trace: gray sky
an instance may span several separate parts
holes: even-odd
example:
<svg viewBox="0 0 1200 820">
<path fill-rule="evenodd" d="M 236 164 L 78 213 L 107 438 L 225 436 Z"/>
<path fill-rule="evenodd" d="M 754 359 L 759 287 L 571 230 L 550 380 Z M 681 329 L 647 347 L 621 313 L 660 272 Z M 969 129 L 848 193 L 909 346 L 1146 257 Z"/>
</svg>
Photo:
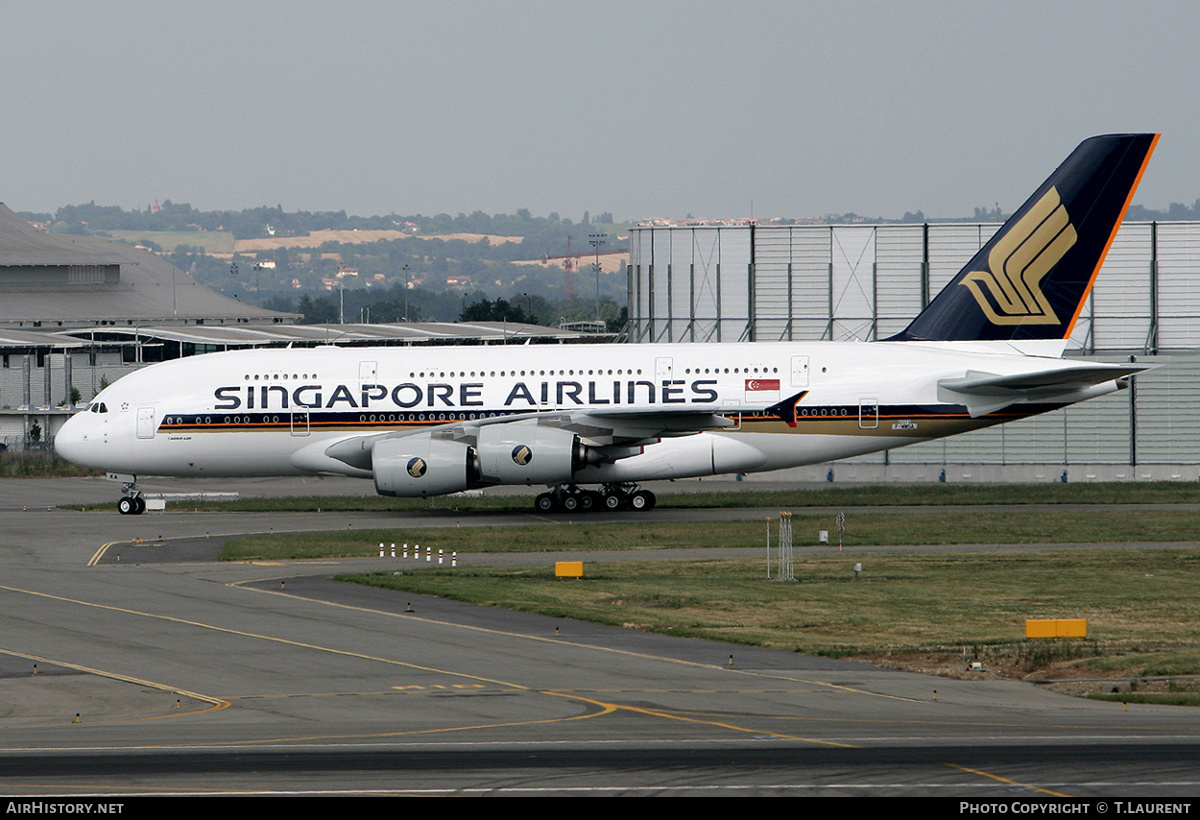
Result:
<svg viewBox="0 0 1200 820">
<path fill-rule="evenodd" d="M 354 214 L 555 211 L 572 219 L 611 210 L 618 219 L 750 216 L 804 216 L 846 212 L 893 217 L 920 208 L 929 216 L 968 216 L 976 205 L 1015 209 L 1084 136 L 1113 131 L 1158 131 L 1164 134 L 1135 202 L 1154 208 L 1200 199 L 1200 4 L 1180 2 L 604 2 L 141 2 L 48 2 L 0 6 L 1 200 L 17 210 L 43 211 L 88 201 L 134 208 L 167 198 L 206 210 L 281 204 L 287 210 L 341 210 Z"/>
</svg>

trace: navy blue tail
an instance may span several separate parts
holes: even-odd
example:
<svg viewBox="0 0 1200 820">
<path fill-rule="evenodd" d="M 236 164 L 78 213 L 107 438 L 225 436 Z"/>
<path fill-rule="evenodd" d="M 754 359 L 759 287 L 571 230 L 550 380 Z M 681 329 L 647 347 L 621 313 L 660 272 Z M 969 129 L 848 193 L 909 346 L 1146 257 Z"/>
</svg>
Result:
<svg viewBox="0 0 1200 820">
<path fill-rule="evenodd" d="M 1157 133 L 1095 136 L 1083 142 L 903 332 L 890 339 L 898 341 L 936 340 L 941 341 L 1060 339 L 1069 337 L 1157 141 Z"/>
</svg>

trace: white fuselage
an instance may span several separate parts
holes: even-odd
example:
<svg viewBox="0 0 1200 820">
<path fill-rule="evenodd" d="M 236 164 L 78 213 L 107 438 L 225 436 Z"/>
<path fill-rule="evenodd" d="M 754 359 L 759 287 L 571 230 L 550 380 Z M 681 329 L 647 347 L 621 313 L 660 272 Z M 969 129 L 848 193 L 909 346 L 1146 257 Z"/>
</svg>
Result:
<svg viewBox="0 0 1200 820">
<path fill-rule="evenodd" d="M 825 342 L 821 343 L 392 347 L 247 350 L 190 357 L 154 365 L 123 378 L 100 393 L 88 408 L 68 421 L 56 439 L 57 450 L 74 463 L 120 474 L 182 476 L 255 476 L 332 473 L 370 477 L 371 473 L 329 457 L 324 450 L 338 441 L 394 431 L 434 430 L 448 425 L 561 413 L 617 419 L 636 426 L 639 418 L 690 420 L 707 413 L 731 419 L 736 426 L 718 432 L 674 429 L 611 461 L 584 467 L 574 479 L 580 483 L 613 482 L 770 470 L 821 462 L 940 437 L 1053 409 L 1050 405 L 1014 405 L 1003 412 L 972 419 L 961 406 L 939 400 L 938 382 L 980 372 L 1004 376 L 1071 366 L 1054 357 L 1063 343 L 1048 345 L 1049 356 L 1031 356 L 1006 343 Z M 796 396 L 794 426 L 763 412 Z M 1114 381 L 1089 389 L 1087 397 L 1118 389 Z"/>
</svg>

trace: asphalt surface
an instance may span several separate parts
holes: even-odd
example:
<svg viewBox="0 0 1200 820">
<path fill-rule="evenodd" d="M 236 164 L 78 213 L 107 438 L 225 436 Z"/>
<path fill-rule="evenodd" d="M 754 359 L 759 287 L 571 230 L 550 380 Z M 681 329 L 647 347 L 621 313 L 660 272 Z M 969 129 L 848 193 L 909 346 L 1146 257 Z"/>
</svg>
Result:
<svg viewBox="0 0 1200 820">
<path fill-rule="evenodd" d="M 995 799 L 1067 797 L 1189 797 L 1200 794 L 1200 709 L 1084 702 L 1021 683 L 947 680 L 785 652 L 674 638 L 338 584 L 333 573 L 391 565 L 391 558 L 228 565 L 211 561 L 213 540 L 234 533 L 461 523 L 448 514 L 229 514 L 172 512 L 134 517 L 56 509 L 60 503 L 102 504 L 111 511 L 117 486 L 95 479 L 0 481 L 0 793 L 33 795 L 113 794 L 744 795 L 927 795 Z M 371 491 L 368 482 L 323 482 L 316 490 L 295 482 L 239 482 L 232 489 L 299 494 Z M 487 520 L 541 520 L 533 514 L 512 514 Z M 747 521 L 761 520 L 761 511 L 742 510 Z M 660 509 L 632 517 L 675 515 Z"/>
</svg>

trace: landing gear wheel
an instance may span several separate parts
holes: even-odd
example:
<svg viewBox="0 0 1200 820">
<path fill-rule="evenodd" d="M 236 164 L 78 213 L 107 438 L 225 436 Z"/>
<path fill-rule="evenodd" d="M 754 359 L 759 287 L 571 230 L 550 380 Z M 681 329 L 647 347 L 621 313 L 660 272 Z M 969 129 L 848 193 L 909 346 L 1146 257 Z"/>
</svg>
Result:
<svg viewBox="0 0 1200 820">
<path fill-rule="evenodd" d="M 621 495 L 614 493 L 604 496 L 603 502 L 604 508 L 610 511 L 615 511 L 621 508 L 624 500 Z"/>
<path fill-rule="evenodd" d="M 632 494 L 629 499 L 630 507 L 636 511 L 647 511 L 654 508 L 656 502 L 656 498 L 654 494 L 647 490 L 639 490 Z"/>
<path fill-rule="evenodd" d="M 129 480 L 125 482 L 123 476 L 109 475 L 114 478 L 121 478 L 123 482 L 122 496 L 118 502 L 118 512 L 122 515 L 138 515 L 144 513 L 146 509 L 146 503 L 136 482 L 136 476 L 128 476 Z"/>
<path fill-rule="evenodd" d="M 596 510 L 599 505 L 599 497 L 597 493 L 590 491 L 583 491 L 578 495 L 580 511 L 589 512 Z"/>
<path fill-rule="evenodd" d="M 573 494 L 567 494 L 562 498 L 561 503 L 562 509 L 567 512 L 574 512 L 580 509 L 580 496 Z"/>
<path fill-rule="evenodd" d="M 557 503 L 552 493 L 540 493 L 535 500 L 535 508 L 538 512 L 547 513 L 554 512 L 557 508 Z"/>
</svg>

